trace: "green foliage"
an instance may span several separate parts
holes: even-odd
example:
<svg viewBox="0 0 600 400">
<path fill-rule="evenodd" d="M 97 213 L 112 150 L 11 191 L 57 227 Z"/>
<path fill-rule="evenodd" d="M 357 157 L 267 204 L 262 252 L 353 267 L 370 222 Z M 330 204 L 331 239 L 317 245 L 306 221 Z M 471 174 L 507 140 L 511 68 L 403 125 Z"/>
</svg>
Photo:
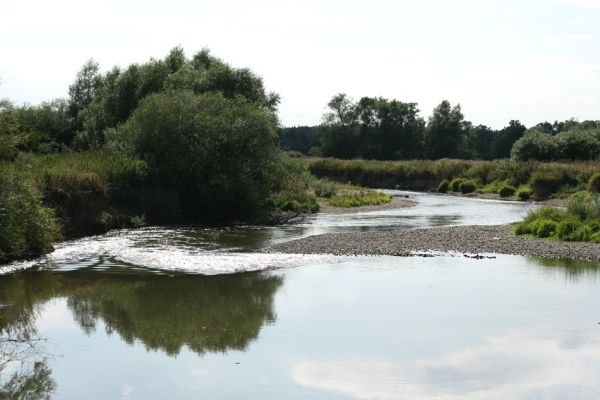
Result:
<svg viewBox="0 0 600 400">
<path fill-rule="evenodd" d="M 567 210 L 564 210 L 553 207 L 543 207 L 537 210 L 530 212 L 524 220 L 515 225 L 514 232 L 519 235 L 527 235 L 542 238 L 548 238 L 563 241 L 590 241 L 594 242 L 600 238 L 600 200 L 597 195 L 591 194 L 588 192 L 581 192 L 576 194 L 569 199 Z"/>
<path fill-rule="evenodd" d="M 317 179 L 313 184 L 315 195 L 322 198 L 330 198 L 338 193 L 339 188 L 339 184 L 327 179 Z"/>
<path fill-rule="evenodd" d="M 600 195 L 583 191 L 575 194 L 570 197 L 567 207 L 567 210 L 572 214 L 584 221 L 589 220 L 600 219 Z"/>
<path fill-rule="evenodd" d="M 455 178 L 450 182 L 449 187 L 452 192 L 459 192 L 460 190 L 460 185 L 467 180 L 463 178 Z"/>
<path fill-rule="evenodd" d="M 349 208 L 370 205 L 378 205 L 388 203 L 393 199 L 393 196 L 370 190 L 362 190 L 360 191 L 354 191 L 334 196 L 329 199 L 329 204 L 335 207 Z"/>
<path fill-rule="evenodd" d="M 591 192 L 600 193 L 600 173 L 594 173 L 590 178 L 588 182 L 587 190 Z"/>
<path fill-rule="evenodd" d="M 575 187 L 588 182 L 590 176 L 598 171 L 597 163 L 585 162 L 555 163 L 521 162 L 510 160 L 483 161 L 453 160 L 446 159 L 438 160 L 375 161 L 355 160 L 343 160 L 327 158 L 313 158 L 308 160 L 311 172 L 319 178 L 328 178 L 340 182 L 350 182 L 365 187 L 394 189 L 397 185 L 407 190 L 436 190 L 441 180 L 446 179 L 456 180 L 453 187 L 451 180 L 449 190 L 459 191 L 457 184 L 462 179 L 473 179 L 484 184 L 485 189 L 490 183 L 497 188 L 494 192 L 503 184 L 519 187 L 527 183 L 532 175 L 543 174 L 559 175 L 561 185 L 555 193 L 559 195 L 568 195 L 570 191 L 560 190 L 567 187 Z"/>
<path fill-rule="evenodd" d="M 338 94 L 332 98 L 328 105 L 330 111 L 324 115 L 324 122 L 318 129 L 316 133 L 320 141 L 320 151 L 327 156 L 346 158 L 361 157 L 371 159 L 405 159 L 412 158 L 423 151 L 423 138 L 425 123 L 423 119 L 418 116 L 418 109 L 416 103 L 405 103 L 395 100 L 380 98 L 363 97 L 357 103 L 344 94 Z"/>
<path fill-rule="evenodd" d="M 553 236 L 558 230 L 558 222 L 551 220 L 547 219 L 545 220 L 541 220 L 537 222 L 537 229 L 536 233 L 537 237 L 542 238 L 547 238 Z"/>
<path fill-rule="evenodd" d="M 514 143 L 511 153 L 513 159 L 520 160 L 536 160 L 540 161 L 561 160 L 590 160 L 597 159 L 600 154 L 600 127 L 597 121 L 585 121 L 581 123 L 574 121 L 568 121 L 559 126 L 551 127 L 547 125 L 541 124 L 527 131 L 524 136 Z"/>
<path fill-rule="evenodd" d="M 548 197 L 552 194 L 558 191 L 565 182 L 563 178 L 559 173 L 553 172 L 540 171 L 533 174 L 531 176 L 529 183 L 535 193 L 536 197 L 543 199 Z"/>
<path fill-rule="evenodd" d="M 319 205 L 315 196 L 313 188 L 318 185 L 308 170 L 308 165 L 301 159 L 295 158 L 291 158 L 285 154 L 280 154 L 274 164 L 269 177 L 269 182 L 272 192 L 270 196 L 269 201 L 274 208 L 284 211 L 289 211 L 299 213 L 316 213 L 319 209 Z"/>
<path fill-rule="evenodd" d="M 447 193 L 450 185 L 450 182 L 446 179 L 445 179 L 441 181 L 437 188 L 437 192 L 440 193 Z"/>
<path fill-rule="evenodd" d="M 12 160 L 17 157 L 19 147 L 23 140 L 19 125 L 14 108 L 11 103 L 5 100 L 0 100 L 0 161 Z"/>
<path fill-rule="evenodd" d="M 473 180 L 466 180 L 462 182 L 461 182 L 459 186 L 459 189 L 461 193 L 466 194 L 471 193 L 475 191 L 477 187 L 477 182 Z"/>
<path fill-rule="evenodd" d="M 577 219 L 573 218 L 562 220 L 558 225 L 556 234 L 557 238 L 563 241 L 576 241 L 581 240 L 581 236 L 579 234 L 579 228 L 581 224 Z"/>
<path fill-rule="evenodd" d="M 53 241 L 60 237 L 59 226 L 52 211 L 42 204 L 41 196 L 31 181 L 25 174 L 16 172 L 5 166 L 0 165 L 0 262 L 15 259 L 40 255 L 52 248 Z"/>
<path fill-rule="evenodd" d="M 517 190 L 514 186 L 508 185 L 504 185 L 498 190 L 498 194 L 502 197 L 509 197 L 514 195 Z"/>
<path fill-rule="evenodd" d="M 520 200 L 522 201 L 526 201 L 530 199 L 533 195 L 533 191 L 530 186 L 526 185 L 522 185 L 517 191 L 516 193 L 516 197 Z"/>
<path fill-rule="evenodd" d="M 147 225 L 147 223 L 145 215 L 141 214 L 143 215 L 133 216 L 130 217 L 130 222 L 133 227 L 135 228 L 139 228 L 143 227 Z"/>
<path fill-rule="evenodd" d="M 111 144 L 129 154 L 134 154 L 148 162 L 162 184 L 179 189 L 182 194 L 182 208 L 189 217 L 195 219 L 226 219 L 252 215 L 260 210 L 270 191 L 268 177 L 277 161 L 276 157 L 277 136 L 274 119 L 270 113 L 241 97 L 229 99 L 220 94 L 210 93 L 199 95 L 187 90 L 148 95 L 140 104 L 130 119 L 110 135 Z"/>
<path fill-rule="evenodd" d="M 465 121 L 461 109 L 460 105 L 452 107 L 449 101 L 445 100 L 433 110 L 433 114 L 429 119 L 426 130 L 426 141 L 430 152 L 430 156 L 435 159 L 447 157 L 455 157 L 459 156 L 459 151 L 468 134 L 471 127 L 469 122 Z"/>
<path fill-rule="evenodd" d="M 82 97 L 71 94 L 71 103 L 77 111 L 77 116 L 83 125 L 83 131 L 78 134 L 75 145 L 80 148 L 100 147 L 104 144 L 107 131 L 126 121 L 133 113 L 144 98 L 150 95 L 170 91 L 189 90 L 195 94 L 220 93 L 224 97 L 232 100 L 239 96 L 243 98 L 269 113 L 274 115 L 280 98 L 275 94 L 266 92 L 262 80 L 248 69 L 237 69 L 210 55 L 207 50 L 202 50 L 190 60 L 186 58 L 181 48 L 174 48 L 163 60 L 153 59 L 144 64 L 133 64 L 123 70 L 117 67 L 98 78 L 92 65 L 86 64 L 71 89 L 83 93 Z"/>
</svg>

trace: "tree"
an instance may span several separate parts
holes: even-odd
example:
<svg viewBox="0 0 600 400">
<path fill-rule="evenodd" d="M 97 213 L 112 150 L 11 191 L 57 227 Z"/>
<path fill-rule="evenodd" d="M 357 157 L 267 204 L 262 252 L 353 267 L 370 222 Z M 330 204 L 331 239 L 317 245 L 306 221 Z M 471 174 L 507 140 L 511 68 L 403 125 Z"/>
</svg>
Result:
<svg viewBox="0 0 600 400">
<path fill-rule="evenodd" d="M 249 70 L 233 68 L 219 59 L 214 57 L 205 48 L 190 60 L 185 57 L 182 48 L 176 47 L 162 60 L 153 59 L 143 64 L 133 64 L 122 70 L 115 67 L 102 77 L 100 86 L 96 90 L 92 101 L 82 113 L 84 130 L 78 136 L 77 144 L 81 148 L 98 147 L 104 144 L 106 131 L 119 125 L 127 120 L 145 97 L 152 94 L 173 90 L 190 90 L 197 94 L 217 92 L 230 99 L 241 96 L 275 116 L 279 102 L 279 95 L 266 92 L 262 79 Z"/>
<path fill-rule="evenodd" d="M 430 156 L 435 159 L 447 157 L 457 157 L 459 151 L 459 147 L 466 137 L 470 126 L 464 119 L 460 105 L 453 107 L 446 99 L 433 110 L 433 114 L 429 119 L 426 130 L 427 140 L 430 150 Z"/>
<path fill-rule="evenodd" d="M 511 149 L 516 141 L 523 136 L 527 128 L 517 120 L 511 120 L 508 126 L 497 132 L 496 135 L 494 154 L 494 158 L 498 159 L 503 158 L 509 158 L 511 154 Z"/>
<path fill-rule="evenodd" d="M 266 206 L 266 200 L 270 194 L 269 175 L 276 162 L 278 140 L 275 118 L 266 110 L 240 96 L 229 99 L 219 93 L 194 94 L 191 90 L 180 90 L 152 94 L 146 97 L 125 124 L 112 131 L 109 137 L 113 145 L 150 163 L 162 184 L 180 190 L 182 208 L 190 220 L 224 220 L 252 216 Z"/>
<path fill-rule="evenodd" d="M 101 76 L 99 70 L 99 64 L 92 59 L 89 59 L 78 72 L 74 83 L 69 86 L 69 93 L 68 108 L 70 117 L 75 121 L 76 129 L 80 130 L 83 126 L 83 117 L 79 114 L 90 105 L 94 99 L 97 91 L 102 82 Z"/>
</svg>

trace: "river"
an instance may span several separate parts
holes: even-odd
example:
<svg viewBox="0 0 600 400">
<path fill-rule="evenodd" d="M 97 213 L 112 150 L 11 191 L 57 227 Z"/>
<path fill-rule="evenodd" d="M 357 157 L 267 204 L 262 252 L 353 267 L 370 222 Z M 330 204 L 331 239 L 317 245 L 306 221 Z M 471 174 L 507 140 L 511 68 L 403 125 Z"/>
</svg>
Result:
<svg viewBox="0 0 600 400">
<path fill-rule="evenodd" d="M 477 261 L 452 254 L 426 258 L 306 256 L 262 253 L 261 249 L 279 242 L 321 233 L 475 224 L 497 224 L 515 222 L 536 205 L 407 192 L 391 192 L 412 197 L 418 205 L 411 208 L 364 213 L 313 216 L 296 225 L 229 229 L 161 228 L 115 231 L 103 235 L 59 244 L 48 257 L 4 266 L 0 287 L 0 398 L 29 389 L 32 398 L 85 399 L 197 399 L 600 399 L 600 269 L 597 264 L 507 256 Z"/>
</svg>

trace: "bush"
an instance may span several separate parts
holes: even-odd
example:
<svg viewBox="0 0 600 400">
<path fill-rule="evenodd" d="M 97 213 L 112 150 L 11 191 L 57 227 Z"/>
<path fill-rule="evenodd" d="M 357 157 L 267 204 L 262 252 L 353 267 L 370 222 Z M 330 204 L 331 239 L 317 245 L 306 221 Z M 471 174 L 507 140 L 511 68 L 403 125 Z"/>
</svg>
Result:
<svg viewBox="0 0 600 400">
<path fill-rule="evenodd" d="M 600 243 L 600 232 L 595 232 L 590 236 L 590 240 L 588 241 L 595 243 Z"/>
<path fill-rule="evenodd" d="M 550 172 L 537 172 L 531 175 L 529 183 L 533 190 L 537 198 L 546 198 L 560 189 L 564 182 L 562 176 L 556 173 Z"/>
<path fill-rule="evenodd" d="M 587 188 L 589 192 L 599 193 L 600 191 L 600 173 L 594 173 L 590 178 L 588 182 L 588 188 Z"/>
<path fill-rule="evenodd" d="M 542 238 L 546 238 L 551 237 L 557 232 L 558 228 L 558 223 L 552 220 L 542 220 L 537 223 L 537 227 L 536 236 Z"/>
<path fill-rule="evenodd" d="M 514 186 L 506 185 L 507 186 L 503 186 L 498 190 L 498 194 L 502 197 L 509 197 L 514 195 L 517 190 Z"/>
<path fill-rule="evenodd" d="M 582 223 L 575 218 L 571 218 L 563 221 L 558 224 L 557 231 L 557 236 L 560 240 L 565 241 L 576 241 L 581 240 L 580 236 L 578 233 L 578 229 Z"/>
<path fill-rule="evenodd" d="M 199 95 L 187 90 L 151 94 L 146 97 L 125 124 L 108 134 L 113 147 L 140 157 L 148 162 L 162 184 L 177 189 L 181 195 L 181 206 L 188 220 L 228 220 L 249 217 L 258 213 L 265 208 L 271 190 L 270 177 L 277 166 L 277 135 L 274 118 L 269 112 L 240 97 L 229 99 L 218 93 L 210 93 Z"/>
<path fill-rule="evenodd" d="M 0 165 L 0 262 L 4 262 L 9 260 L 40 255 L 52 249 L 52 242 L 60 237 L 59 226 L 52 210 L 42 205 L 41 196 L 28 178 L 22 174 L 3 170 Z"/>
<path fill-rule="evenodd" d="M 460 190 L 460 185 L 467 179 L 463 178 L 455 178 L 450 182 L 449 187 L 452 192 L 459 192 Z"/>
<path fill-rule="evenodd" d="M 466 180 L 462 182 L 461 182 L 459 186 L 460 192 L 464 194 L 472 193 L 476 190 L 477 186 L 476 182 L 472 180 Z"/>
<path fill-rule="evenodd" d="M 519 188 L 516 193 L 516 196 L 519 200 L 524 201 L 528 200 L 532 197 L 533 193 L 533 190 L 528 186 L 524 185 Z"/>
<path fill-rule="evenodd" d="M 598 196 L 600 195 L 587 192 L 578 192 L 570 197 L 567 206 L 568 211 L 583 221 L 600 218 L 600 206 Z"/>
<path fill-rule="evenodd" d="M 335 182 L 325 179 L 319 179 L 314 182 L 314 191 L 316 196 L 324 198 L 330 198 L 336 195 L 338 191 L 339 184 Z"/>
<path fill-rule="evenodd" d="M 445 179 L 441 181 L 437 188 L 437 192 L 440 193 L 447 193 L 449 188 L 450 182 L 446 179 Z"/>
</svg>

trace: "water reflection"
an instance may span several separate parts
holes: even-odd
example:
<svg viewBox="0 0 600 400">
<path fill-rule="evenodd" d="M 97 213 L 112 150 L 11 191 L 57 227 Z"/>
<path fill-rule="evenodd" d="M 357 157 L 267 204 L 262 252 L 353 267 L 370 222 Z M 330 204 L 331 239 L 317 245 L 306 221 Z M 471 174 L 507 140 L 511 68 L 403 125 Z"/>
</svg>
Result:
<svg viewBox="0 0 600 400">
<path fill-rule="evenodd" d="M 161 350 L 171 355 L 178 354 L 183 345 L 198 353 L 213 352 L 225 352 L 230 349 L 243 350 L 257 337 L 262 326 L 274 322 L 273 296 L 282 284 L 282 277 L 261 273 L 236 274 L 228 276 L 210 276 L 177 274 L 171 275 L 151 273 L 123 273 L 123 269 L 101 271 L 89 268 L 85 268 L 68 272 L 30 271 L 14 275 L 0 282 L 0 302 L 10 305 L 2 309 L 2 328 L 9 333 L 25 322 L 30 327 L 35 317 L 35 310 L 43 303 L 53 298 L 65 297 L 69 308 L 82 330 L 88 334 L 94 332 L 101 319 L 108 334 L 117 333 L 127 344 L 139 340 L 150 350 Z"/>
<path fill-rule="evenodd" d="M 49 354 L 46 348 L 46 339 L 39 336 L 35 325 L 36 317 L 41 313 L 40 306 L 35 299 L 30 296 L 31 291 L 35 292 L 40 286 L 44 286 L 48 281 L 42 279 L 32 285 L 23 285 L 12 286 L 13 278 L 8 278 L 0 280 L 0 399 L 48 399 L 57 386 L 51 376 L 51 371 L 47 364 Z M 48 290 L 52 290 L 51 284 Z"/>
<path fill-rule="evenodd" d="M 560 259 L 548 259 L 532 257 L 528 258 L 533 265 L 542 267 L 549 273 L 556 273 L 563 274 L 567 280 L 573 281 L 582 280 L 596 280 L 600 275 L 600 263 L 587 261 Z"/>
</svg>

